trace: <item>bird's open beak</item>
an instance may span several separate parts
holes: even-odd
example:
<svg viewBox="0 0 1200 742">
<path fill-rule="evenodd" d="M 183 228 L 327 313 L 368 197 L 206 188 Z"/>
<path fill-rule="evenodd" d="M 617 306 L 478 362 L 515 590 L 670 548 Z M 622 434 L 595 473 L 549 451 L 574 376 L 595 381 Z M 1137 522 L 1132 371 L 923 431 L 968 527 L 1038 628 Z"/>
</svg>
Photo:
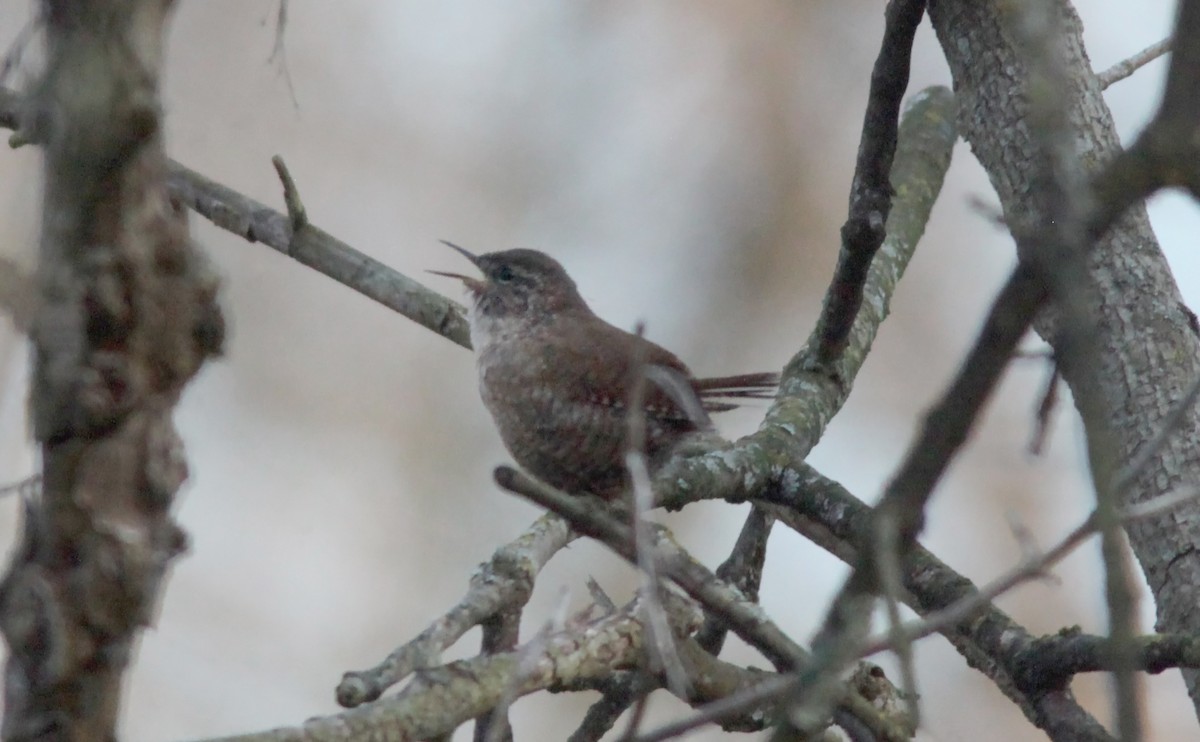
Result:
<svg viewBox="0 0 1200 742">
<path fill-rule="evenodd" d="M 483 292 L 486 284 L 484 280 L 456 273 L 432 270 L 428 270 L 427 272 L 438 275 L 459 279 L 472 293 L 477 295 Z M 474 264 L 478 266 L 478 258 L 472 253 L 465 249 L 446 240 L 440 240 L 443 244 L 453 249 L 461 254 Z"/>
</svg>

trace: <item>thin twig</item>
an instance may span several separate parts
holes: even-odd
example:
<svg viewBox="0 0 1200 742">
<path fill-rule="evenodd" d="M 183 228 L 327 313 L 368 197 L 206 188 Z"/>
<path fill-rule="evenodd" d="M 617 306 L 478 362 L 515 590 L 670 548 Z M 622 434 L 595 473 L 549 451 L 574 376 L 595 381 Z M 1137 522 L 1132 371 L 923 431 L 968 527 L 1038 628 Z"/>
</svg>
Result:
<svg viewBox="0 0 1200 742">
<path fill-rule="evenodd" d="M 644 451 L 646 435 L 646 421 L 644 407 L 647 378 L 644 343 L 635 343 L 630 365 L 633 376 L 628 404 L 625 462 L 630 478 L 630 515 L 638 566 L 642 576 L 643 605 L 646 611 L 653 662 L 650 666 L 663 669 L 671 693 L 680 698 L 687 698 L 689 682 L 670 634 L 659 598 L 661 586 L 653 551 L 651 533 L 645 516 L 653 506 L 653 490 Z M 638 322 L 634 332 L 639 339 L 644 336 L 644 323 Z"/>
<path fill-rule="evenodd" d="M 1041 555 L 1029 555 L 1023 558 L 1019 564 L 1007 573 L 982 587 L 977 591 L 943 609 L 927 615 L 924 619 L 910 623 L 901 630 L 905 642 L 912 642 L 932 634 L 941 632 L 958 624 L 1002 594 L 1024 581 L 1043 575 L 1048 567 L 1058 562 L 1096 532 L 1095 518 L 1089 516 L 1082 524 L 1074 529 L 1052 549 Z M 881 651 L 890 650 L 897 640 L 892 631 L 866 640 L 860 654 L 864 658 Z"/>
<path fill-rule="evenodd" d="M 629 742 L 659 742 L 680 737 L 685 733 L 706 725 L 720 722 L 744 713 L 749 710 L 762 707 L 795 691 L 799 686 L 799 678 L 792 673 L 765 680 L 760 684 L 734 695 L 728 696 L 700 707 L 695 714 L 667 724 L 639 736 Z"/>
<path fill-rule="evenodd" d="M 908 86 L 913 40 L 925 8 L 925 0 L 894 0 L 887 5 L 885 33 L 872 72 L 871 83 L 849 201 L 849 213 L 841 231 L 842 244 L 835 273 L 825 299 L 817 327 L 819 342 L 815 347 L 813 363 L 816 368 L 830 369 L 844 352 L 861 304 L 870 265 L 886 236 L 886 226 L 892 203 L 891 168 L 897 145 L 901 101 Z"/>
<path fill-rule="evenodd" d="M 908 85 L 913 41 L 925 8 L 925 0 L 894 0 L 887 5 L 884 35 L 873 67 L 870 90 L 849 201 L 848 217 L 842 228 L 838 263 L 810 344 L 811 352 L 804 355 L 800 366 L 824 376 L 839 387 L 851 380 L 841 378 L 840 367 L 860 312 L 872 264 L 886 237 L 893 196 L 892 167 L 899 140 L 900 105 Z M 838 671 L 832 671 L 822 688 L 831 688 Z M 832 698 L 831 693 L 819 692 L 809 698 Z"/>
<path fill-rule="evenodd" d="M 917 688 L 912 639 L 905 630 L 900 611 L 901 596 L 903 589 L 897 531 L 893 524 L 882 523 L 879 529 L 881 541 L 878 545 L 880 555 L 878 560 L 879 576 L 889 624 L 888 635 L 893 641 L 893 647 L 900 665 L 903 694 L 908 707 L 908 714 L 914 727 L 920 724 L 919 694 Z"/>
<path fill-rule="evenodd" d="M 1066 688 L 1043 688 L 1036 694 L 1028 694 L 1014 685 L 1008 661 L 1013 647 L 1034 640 L 1027 629 L 990 603 L 981 607 L 968 621 L 941 632 L 970 665 L 986 675 L 1035 725 L 1051 734 L 1051 738 L 1111 742 L 1111 738 L 1096 720 L 1078 704 Z M 767 493 L 775 517 L 851 566 L 858 562 L 858 546 L 871 541 L 871 508 L 840 485 L 803 462 L 783 475 L 783 485 Z M 974 594 L 979 590 L 970 580 L 956 572 L 919 544 L 914 545 L 905 564 L 905 602 L 924 618 Z"/>
<path fill-rule="evenodd" d="M 902 628 L 903 642 L 907 644 L 935 633 L 940 633 L 965 621 L 996 598 L 1023 582 L 1045 576 L 1048 569 L 1059 562 L 1097 532 L 1098 528 L 1096 516 L 1094 512 L 1045 553 L 1026 552 L 1018 565 L 982 587 L 945 608 L 927 615 L 921 620 L 908 623 Z M 1121 511 L 1121 522 L 1126 525 L 1134 521 L 1167 512 L 1200 496 L 1200 487 L 1184 487 L 1153 499 L 1127 507 Z M 891 631 L 866 640 L 860 656 L 864 658 L 879 652 L 894 649 L 897 642 L 895 632 Z"/>
<path fill-rule="evenodd" d="M 482 630 L 481 655 L 487 656 L 515 650 L 519 645 L 521 619 L 523 612 L 522 604 L 502 608 L 479 624 Z M 473 737 L 474 742 L 487 742 L 497 737 L 505 742 L 512 742 L 512 731 L 507 712 L 507 705 L 512 701 L 506 701 L 504 710 L 498 707 L 476 718 Z"/>
<path fill-rule="evenodd" d="M 0 84 L 4 83 L 7 79 L 20 65 L 26 49 L 39 29 L 42 21 L 40 7 L 24 24 L 0 63 Z"/>
<path fill-rule="evenodd" d="M 281 155 L 274 155 L 271 161 L 279 177 L 284 190 L 284 199 L 288 214 L 290 224 L 293 234 L 299 232 L 309 224 L 307 213 L 295 182 L 290 173 Z"/>
<path fill-rule="evenodd" d="M 279 0 L 276 16 L 275 33 L 273 47 L 267 62 L 276 62 L 280 73 L 284 78 L 293 106 L 297 111 L 300 107 L 292 78 L 286 52 L 285 34 L 288 23 L 288 10 L 289 0 Z"/>
<path fill-rule="evenodd" d="M 1045 443 L 1049 430 L 1051 416 L 1058 403 L 1058 396 L 1059 382 L 1061 378 L 1058 366 L 1051 355 L 1050 370 L 1042 396 L 1036 412 L 1034 432 L 1029 445 L 1029 451 L 1033 456 L 1038 456 L 1043 452 Z"/>
<path fill-rule="evenodd" d="M 637 696 L 632 708 L 632 711 L 626 729 L 619 742 L 626 742 L 635 739 L 638 730 L 644 717 L 648 704 L 649 692 Z"/>
<path fill-rule="evenodd" d="M 1170 51 L 1172 38 L 1168 37 L 1119 62 L 1096 75 L 1097 81 L 1103 90 L 1116 83 L 1127 78 L 1140 68 Z"/>
<path fill-rule="evenodd" d="M 587 579 L 586 584 L 593 602 L 600 608 L 603 613 L 610 613 L 618 609 L 615 604 L 595 579 L 591 575 Z"/>
<path fill-rule="evenodd" d="M 211 221 L 217 226 L 252 242 L 260 242 L 376 301 L 459 345 L 470 348 L 469 330 L 462 306 L 348 245 L 306 221 L 306 227 L 298 232 L 293 229 L 293 218 L 210 179 L 173 161 L 170 166 L 169 187 L 173 198 Z M 6 90 L 0 87 L 0 122 L 4 119 Z"/>
<path fill-rule="evenodd" d="M 1189 501 L 1197 499 L 1200 495 L 1200 487 L 1193 485 L 1179 488 L 1139 503 L 1130 504 L 1123 507 L 1120 514 L 1121 521 L 1126 524 L 1163 514 Z"/>
<path fill-rule="evenodd" d="M 672 539 L 668 530 L 658 525 L 655 530 L 654 557 L 662 575 L 674 582 L 708 611 L 722 617 L 736 634 L 766 657 L 782 673 L 811 665 L 811 656 L 775 624 L 758 605 L 751 603 L 689 554 Z M 637 554 L 631 545 L 633 539 L 630 526 L 608 514 L 609 507 L 597 498 L 583 495 L 567 495 L 531 478 L 511 467 L 501 465 L 493 471 L 497 483 L 504 489 L 527 498 L 567 519 L 575 530 L 600 541 L 628 561 L 636 564 Z M 870 706 L 856 703 L 856 697 L 843 687 L 834 694 L 834 701 L 875 730 L 889 727 Z"/>
<path fill-rule="evenodd" d="M 508 721 L 508 711 L 512 703 L 518 698 L 521 687 L 537 669 L 537 663 L 545 651 L 548 638 L 556 633 L 563 631 L 567 623 L 566 617 L 569 604 L 570 592 L 564 588 L 561 592 L 555 609 L 543 624 L 541 628 L 527 643 L 516 650 L 517 662 L 515 671 L 508 679 L 497 703 L 487 715 L 487 721 L 477 729 L 476 738 L 483 742 L 502 742 L 512 739 L 512 731 Z"/>
<path fill-rule="evenodd" d="M 774 519 L 760 506 L 754 503 L 730 555 L 716 570 L 716 575 L 738 589 L 750 601 L 757 603 L 766 555 L 766 546 Z M 719 655 L 729 630 L 719 616 L 709 615 L 695 638 L 699 645 L 714 655 Z"/>
<path fill-rule="evenodd" d="M 927 415 L 922 428 L 872 516 L 874 522 L 885 522 L 895 528 L 899 551 L 906 559 L 923 524 L 924 510 L 934 486 L 964 442 L 982 406 L 993 391 L 1010 357 L 1044 299 L 1044 288 L 1031 270 L 1020 265 L 994 302 L 984 326 L 959 373 L 939 401 Z M 806 686 L 804 696 L 790 714 L 796 724 L 812 723 L 823 716 L 824 707 L 832 696 L 832 683 L 848 662 L 854 660 L 869 628 L 869 615 L 880 586 L 876 527 L 869 530 L 875 540 L 859 551 L 854 568 L 831 605 L 813 647 L 818 666 L 814 672 L 823 681 L 814 688 Z"/>
<path fill-rule="evenodd" d="M 689 595 L 707 609 L 721 615 L 741 638 L 764 654 L 778 668 L 785 671 L 805 663 L 809 654 L 765 615 L 759 606 L 749 603 L 671 539 L 667 530 L 660 526 L 653 526 L 656 538 L 653 549 L 661 573 L 676 583 Z M 632 527 L 608 514 L 608 510 L 598 498 L 581 495 L 566 495 L 508 466 L 500 466 L 493 471 L 497 483 L 504 489 L 527 498 L 565 518 L 576 531 L 600 541 L 631 563 L 637 564 L 637 554 L 633 546 Z"/>
<path fill-rule="evenodd" d="M 40 489 L 42 484 L 42 474 L 35 474 L 25 478 L 0 487 L 0 497 L 16 494 L 25 499 L 29 499 L 40 493 Z"/>
<path fill-rule="evenodd" d="M 771 708 L 777 706 L 781 700 L 802 691 L 802 680 L 798 674 L 784 674 L 766 678 L 751 686 L 699 707 L 694 714 L 666 724 L 626 742 L 660 742 L 681 737 L 688 732 L 709 724 L 724 724 L 731 720 L 751 713 L 764 715 L 768 723 L 773 722 Z M 889 709 L 874 708 L 873 701 L 860 695 L 852 677 L 849 690 L 842 697 L 843 706 L 834 711 L 834 721 L 851 736 L 851 740 L 870 740 L 874 742 L 906 742 L 911 738 L 914 727 L 908 718 Z M 887 685 L 886 679 L 882 679 L 877 685 Z"/>
<path fill-rule="evenodd" d="M 1114 656 L 1129 659 L 1129 665 L 1114 672 L 1112 688 L 1118 739 L 1131 742 L 1142 738 L 1142 715 L 1138 687 L 1140 680 L 1132 665 L 1132 639 L 1135 635 L 1137 593 L 1119 516 L 1120 491 L 1114 487 L 1120 452 L 1110 421 L 1113 405 L 1102 394 L 1099 372 L 1105 357 L 1098 338 L 1095 308 L 1099 303 L 1097 284 L 1087 265 L 1090 195 L 1066 103 L 1072 95 L 1074 82 L 1067 70 L 1060 32 L 1065 21 L 1062 6 L 1050 0 L 1028 3 L 1007 18 L 1006 27 L 1026 59 L 1027 74 L 1023 92 L 1028 104 L 1029 135 L 1036 159 L 1030 179 L 1034 205 L 1029 223 L 1014 228 L 1020 260 L 1028 264 L 1046 281 L 1057 316 L 1054 328 L 1055 355 L 1066 377 L 1075 379 L 1074 397 L 1086 430 L 1090 466 L 1097 503 L 1093 517 L 1100 532 L 1105 578 L 1105 589 Z"/>
</svg>

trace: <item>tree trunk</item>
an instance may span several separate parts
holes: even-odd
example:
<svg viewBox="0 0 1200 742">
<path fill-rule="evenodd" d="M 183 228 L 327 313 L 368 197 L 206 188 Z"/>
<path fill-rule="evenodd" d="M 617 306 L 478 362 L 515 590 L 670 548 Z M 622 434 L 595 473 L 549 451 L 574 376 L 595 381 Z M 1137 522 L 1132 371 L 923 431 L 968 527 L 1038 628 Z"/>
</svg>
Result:
<svg viewBox="0 0 1200 742">
<path fill-rule="evenodd" d="M 45 146 L 43 218 L 38 275 L 40 299 L 31 334 L 36 354 L 30 413 L 42 456 L 42 495 L 28 503 L 22 542 L 0 588 L 0 625 L 11 652 L 6 668 L 3 739 L 115 740 L 122 676 L 131 656 L 138 629 L 151 621 L 160 586 L 171 559 L 185 548 L 187 540 L 168 512 L 186 472 L 181 445 L 170 416 L 183 386 L 221 345 L 224 321 L 215 303 L 217 284 L 190 242 L 183 213 L 168 200 L 158 84 L 170 0 L 45 0 L 42 5 L 48 52 L 46 69 L 21 117 L 20 137 Z"/>
</svg>

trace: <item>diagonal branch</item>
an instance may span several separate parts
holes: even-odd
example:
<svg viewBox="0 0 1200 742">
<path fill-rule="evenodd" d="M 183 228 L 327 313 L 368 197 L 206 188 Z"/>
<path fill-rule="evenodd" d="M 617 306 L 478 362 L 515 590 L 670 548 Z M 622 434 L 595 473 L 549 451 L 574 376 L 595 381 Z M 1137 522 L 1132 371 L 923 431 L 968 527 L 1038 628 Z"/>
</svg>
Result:
<svg viewBox="0 0 1200 742">
<path fill-rule="evenodd" d="M 758 650 L 781 671 L 790 670 L 807 662 L 808 653 L 762 613 L 762 609 L 735 592 L 689 555 L 661 528 L 661 527 L 655 529 L 655 542 L 651 549 L 663 575 L 677 584 L 694 599 L 723 618 L 740 637 Z M 568 520 L 574 529 L 603 543 L 635 565 L 638 558 L 632 526 L 612 517 L 599 499 L 588 496 L 566 495 L 532 479 L 511 467 L 501 466 L 495 470 L 496 481 L 504 489 L 527 498 Z"/>
<path fill-rule="evenodd" d="M 861 303 L 870 265 L 886 236 L 886 225 L 892 205 L 893 188 L 890 173 L 897 143 L 901 101 L 908 87 L 913 38 L 926 9 L 924 0 L 892 0 L 887 6 L 884 36 L 873 68 L 869 94 L 849 201 L 849 213 L 841 231 L 842 244 L 836 269 L 815 331 L 818 341 L 813 352 L 813 363 L 818 368 L 828 367 L 844 353 Z"/>
<path fill-rule="evenodd" d="M 337 690 L 338 703 L 351 708 L 375 700 L 388 688 L 415 672 L 439 664 L 442 652 L 474 627 L 524 605 L 529 599 L 537 574 L 551 557 L 575 538 L 564 521 L 555 515 L 543 515 L 517 539 L 497 549 L 491 560 L 481 566 L 472 577 L 470 589 L 462 600 L 415 638 L 394 651 L 379 665 L 368 670 L 346 673 Z"/>
<path fill-rule="evenodd" d="M 659 527 L 651 550 L 663 576 L 671 580 L 712 615 L 720 617 L 734 633 L 760 652 L 781 672 L 801 671 L 801 681 L 810 663 L 809 654 L 767 617 L 763 610 L 721 580 L 678 545 L 667 529 Z M 638 557 L 631 526 L 607 514 L 609 509 L 598 498 L 565 494 L 534 480 L 512 468 L 501 465 L 495 471 L 496 482 L 504 489 L 527 498 L 568 520 L 577 531 L 600 541 L 631 563 L 637 564 Z M 843 685 L 835 700 L 839 712 L 851 715 L 886 740 L 907 739 L 911 734 L 906 722 L 894 722 L 882 716 L 852 690 Z"/>
<path fill-rule="evenodd" d="M 641 669 L 645 653 L 645 632 L 639 616 L 640 606 L 637 599 L 614 614 L 548 636 L 526 656 L 521 656 L 526 646 L 510 652 L 475 657 L 424 670 L 396 697 L 380 700 L 330 716 L 312 719 L 298 726 L 227 738 L 225 742 L 308 742 L 315 739 L 381 739 L 426 740 L 450 733 L 458 726 L 495 708 L 510 691 L 522 696 L 541 690 L 560 688 L 568 689 L 598 683 L 620 670 Z M 676 597 L 666 602 L 672 630 L 682 637 L 692 632 L 699 620 L 691 604 Z M 514 678 L 520 678 L 517 688 L 511 684 Z"/>
<path fill-rule="evenodd" d="M 238 235 L 251 242 L 260 242 L 376 301 L 461 346 L 469 347 L 469 332 L 461 306 L 350 246 L 304 220 L 300 229 L 293 231 L 294 216 L 282 214 L 173 161 L 169 181 L 173 198 L 210 220 L 217 226 Z"/>
<path fill-rule="evenodd" d="M 1086 429 L 1090 465 L 1097 502 L 1093 520 L 1100 532 L 1114 662 L 1114 696 L 1119 740 L 1140 740 L 1142 728 L 1132 641 L 1135 631 L 1136 596 L 1119 518 L 1119 455 L 1098 376 L 1104 357 L 1098 341 L 1097 318 L 1098 292 L 1085 263 L 1089 244 L 1085 226 L 1089 193 L 1066 108 L 1071 83 L 1059 42 L 1063 19 L 1049 0 L 1041 0 L 1008 17 L 1008 30 L 1026 59 L 1027 76 L 1022 93 L 1027 101 L 1031 143 L 1037 156 L 1031 174 L 1032 219 L 1014 229 L 1021 261 L 1034 267 L 1046 280 L 1056 314 L 1052 340 L 1056 360 L 1063 373 L 1075 379 L 1075 399 Z"/>
<path fill-rule="evenodd" d="M 1028 719 L 1055 739 L 1111 740 L 1104 728 L 1075 702 L 1068 688 L 1046 690 L 1030 697 L 1016 687 L 1006 662 L 1013 648 L 1034 640 L 1027 630 L 989 602 L 982 601 L 967 619 L 939 630 L 971 666 L 989 677 L 1025 714 Z M 853 565 L 858 559 L 859 545 L 870 541 L 872 509 L 836 482 L 825 477 L 801 460 L 780 464 L 784 467 L 776 486 L 761 488 L 754 497 L 756 502 L 769 510 L 773 516 L 841 560 Z M 923 618 L 978 598 L 979 588 L 919 545 L 914 546 L 902 565 L 905 591 L 900 598 Z M 721 500 L 720 490 L 704 490 L 705 496 Z M 1130 509 L 1128 518 L 1144 517 L 1141 513 Z"/>
<path fill-rule="evenodd" d="M 995 386 L 1010 355 L 1050 295 L 1041 269 L 1023 261 L 994 303 L 985 326 L 956 379 L 929 416 L 905 460 L 884 493 L 873 520 L 872 543 L 879 543 L 882 529 L 895 530 L 899 535 L 899 547 L 903 553 L 912 547 L 923 524 L 924 510 L 934 487 L 958 449 L 962 446 L 977 414 Z M 818 641 L 814 645 L 818 671 L 841 667 L 855 655 L 855 646 L 864 639 L 867 623 L 861 619 L 880 590 L 878 579 L 878 554 L 869 548 L 860 552 L 856 566 L 830 610 Z M 1086 248 L 1105 233 L 1120 215 L 1120 211 L 1107 211 L 1094 207 L 1071 222 L 1079 224 L 1080 243 Z M 1120 192 L 1111 191 L 1109 204 L 1143 197 L 1149 193 L 1144 182 L 1115 184 L 1110 180 L 1120 164 L 1113 164 L 1099 180 L 1106 186 L 1122 186 Z M 805 704 L 821 704 L 822 694 L 809 692 Z M 1038 203 L 1034 213 L 1055 213 Z M 1124 154 L 1116 162 L 1130 158 Z M 1181 10 L 1181 24 L 1186 12 Z"/>
<path fill-rule="evenodd" d="M 283 214 L 258 201 L 219 183 L 177 162 L 169 161 L 168 185 L 172 199 L 210 220 L 216 226 L 251 242 L 260 242 L 376 301 L 461 346 L 469 348 L 469 334 L 463 310 L 461 306 L 363 253 L 293 214 Z M 0 85 L 0 126 L 18 130 L 23 118 L 29 118 L 30 101 L 11 89 Z M 286 194 L 295 195 L 295 182 L 281 173 Z"/>
<path fill-rule="evenodd" d="M 901 103 L 908 86 L 913 39 L 924 12 L 925 0 L 894 0 L 888 4 L 881 47 L 874 64 L 850 196 L 847 219 L 842 228 L 838 263 L 823 303 L 821 314 L 798 364 L 811 375 L 832 383 L 829 395 L 834 406 L 839 407 L 853 382 L 854 367 L 838 366 L 849 346 L 857 323 L 871 273 L 870 268 L 887 235 L 888 222 L 893 203 L 892 169 L 899 138 Z M 727 562 L 729 569 L 739 569 L 743 580 L 753 584 L 759 580 L 773 521 L 754 507 Z M 719 646 L 724 638 L 718 625 L 707 627 L 705 641 Z M 915 158 L 909 141 L 902 155 L 902 166 Z M 929 213 L 927 208 L 910 245 L 913 249 Z M 823 425 L 813 430 L 811 447 L 823 432 Z M 941 175 L 934 175 L 933 198 L 940 187 Z M 884 296 L 883 311 L 873 321 L 882 322 L 888 304 Z M 942 151 L 935 146 L 925 154 L 935 158 Z M 950 144 L 954 137 L 952 131 L 945 147 L 947 166 Z M 906 132 L 910 140 L 917 126 L 911 124 Z M 936 108 L 920 100 L 915 107 Z M 914 203 L 901 204 L 911 213 Z M 908 260 L 898 261 L 901 272 Z M 872 334 L 877 325 L 866 324 Z M 912 118 L 919 121 L 923 118 L 914 113 Z M 759 575 L 751 573 L 756 564 Z"/>
<path fill-rule="evenodd" d="M 1104 352 L 1103 364 L 1081 362 L 1064 370 L 1064 378 L 1078 398 L 1098 392 L 1100 405 L 1084 407 L 1090 430 L 1108 425 L 1114 437 L 1117 462 L 1101 462 L 1107 469 L 1130 460 L 1160 428 L 1165 413 L 1200 371 L 1200 343 L 1140 201 L 1163 186 L 1178 185 L 1200 194 L 1200 143 L 1195 136 L 1200 116 L 1200 2 L 1180 1 L 1165 91 L 1159 111 L 1133 144 L 1122 152 L 1110 114 L 1089 71 L 1078 17 L 1066 0 L 1054 0 L 1061 31 L 1054 43 L 1066 57 L 1069 95 L 1059 97 L 1069 122 L 1068 140 L 1077 162 L 1092 181 L 1078 229 L 1088 251 L 1085 268 L 1098 296 L 1087 309 L 1094 315 L 1095 341 Z M 1044 224 L 1051 213 L 1029 179 L 1040 153 L 1024 97 L 1013 82 L 1024 79 L 1026 62 L 1003 25 L 1012 8 L 996 0 L 932 3 L 929 11 L 968 115 L 959 120 L 973 152 L 987 170 L 1010 222 L 1022 222 L 1018 215 L 1033 214 Z M 1195 586 L 1200 583 L 1200 559 L 1189 524 L 1200 518 L 1200 505 L 1191 502 L 1168 518 L 1149 519 L 1132 525 L 1126 530 L 1155 598 L 1161 631 L 1200 632 Z M 1200 480 L 1200 415 L 1194 410 L 1122 498 L 1128 503 L 1153 498 L 1185 482 Z M 1046 314 L 1038 323 L 1039 332 L 1057 346 L 1055 314 Z M 1194 703 L 1200 710 L 1200 674 L 1184 672 Z M 997 63 L 978 65 L 977 49 L 989 49 Z"/>
<path fill-rule="evenodd" d="M 1117 63 L 1096 75 L 1097 81 L 1102 89 L 1106 89 L 1112 85 L 1129 77 L 1141 68 L 1169 52 L 1171 45 L 1171 38 L 1166 38 Z"/>
</svg>

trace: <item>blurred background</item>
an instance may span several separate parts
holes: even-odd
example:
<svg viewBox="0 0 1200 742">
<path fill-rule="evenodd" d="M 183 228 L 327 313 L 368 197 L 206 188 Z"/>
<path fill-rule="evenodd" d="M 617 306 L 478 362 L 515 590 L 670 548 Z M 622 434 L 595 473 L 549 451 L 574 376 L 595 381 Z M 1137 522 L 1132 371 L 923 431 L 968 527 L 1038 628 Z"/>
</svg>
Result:
<svg viewBox="0 0 1200 742">
<path fill-rule="evenodd" d="M 282 56 L 274 55 L 277 0 L 180 2 L 171 29 L 165 90 L 169 152 L 206 175 L 283 210 L 271 155 L 286 158 L 314 223 L 381 261 L 457 298 L 460 288 L 422 270 L 463 268 L 439 237 L 478 251 L 524 246 L 546 250 L 563 262 L 597 312 L 620 327 L 645 319 L 649 333 L 703 376 L 780 368 L 808 334 L 835 261 L 869 77 L 883 22 L 882 3 L 580 1 L 290 2 Z M 475 566 L 537 517 L 537 510 L 493 487 L 490 470 L 508 458 L 478 397 L 469 353 L 268 248 L 232 237 L 193 215 L 193 232 L 224 275 L 223 303 L 232 328 L 227 354 L 191 385 L 177 415 L 193 472 L 176 510 L 193 548 L 175 564 L 154 628 L 145 633 L 127 689 L 121 736 L 137 742 L 257 731 L 337 711 L 332 692 L 344 671 L 369 667 L 458 601 Z M 996 202 L 983 172 L 960 143 L 941 200 L 853 395 L 810 461 L 870 502 L 905 452 L 919 418 L 953 373 L 1015 256 L 1010 240 L 970 204 Z M 1064 396 L 1042 457 L 1027 453 L 1046 367 L 1032 359 L 1015 364 L 968 448 L 938 489 L 923 541 L 958 571 L 983 582 L 1015 563 L 1022 552 L 1007 523 L 1019 522 L 1047 547 L 1082 519 L 1090 509 L 1079 427 Z M 918 645 L 925 740 L 1043 739 L 995 688 L 937 636 Z M 766 609 L 797 638 L 810 638 L 846 568 L 781 526 L 773 534 L 763 592 Z M 1054 570 L 1058 580 L 1023 585 L 998 602 L 1035 633 L 1075 624 L 1097 633 L 1106 627 L 1097 545 L 1091 542 Z M 1106 67 L 1167 35 L 1174 3 L 1079 1 L 1094 67 Z M 631 591 L 630 570 L 597 546 L 577 543 L 550 563 L 526 614 L 526 635 L 543 622 L 566 591 L 575 607 L 588 602 L 583 580 L 591 573 L 621 602 Z M 0 483 L 27 477 L 36 469 L 24 414 L 28 363 L 24 338 L 0 319 Z M 0 151 L 0 253 L 32 266 L 39 219 L 38 154 L 28 149 Z M 1167 195 L 1151 204 L 1155 227 L 1191 307 L 1200 308 L 1196 210 L 1185 198 Z M 709 503 L 666 518 L 696 555 L 715 567 L 732 546 L 746 509 Z M 513 708 L 518 740 L 568 737 L 595 694 L 525 698 Z M 1152 740 L 1194 738 L 1197 724 L 1177 672 L 1146 681 Z M 1126 140 L 1146 122 L 1159 95 L 1165 67 L 1161 59 L 1105 94 Z M 919 34 L 911 91 L 951 80 L 928 25 Z M 0 2 L 0 49 L 7 49 L 30 17 L 32 2 Z M 1074 685 L 1082 700 L 1108 722 L 1104 679 L 1084 677 Z M 11 551 L 20 503 L 0 500 L 0 550 Z M 763 406 L 722 419 L 731 437 L 753 431 Z M 684 707 L 660 693 L 649 706 L 651 722 L 675 717 Z M 476 654 L 479 632 L 471 632 L 448 658 Z M 727 657 L 766 665 L 735 642 Z M 1153 606 L 1143 598 L 1144 630 L 1153 627 Z M 22 86 L 30 73 L 18 71 L 6 84 Z"/>
</svg>

